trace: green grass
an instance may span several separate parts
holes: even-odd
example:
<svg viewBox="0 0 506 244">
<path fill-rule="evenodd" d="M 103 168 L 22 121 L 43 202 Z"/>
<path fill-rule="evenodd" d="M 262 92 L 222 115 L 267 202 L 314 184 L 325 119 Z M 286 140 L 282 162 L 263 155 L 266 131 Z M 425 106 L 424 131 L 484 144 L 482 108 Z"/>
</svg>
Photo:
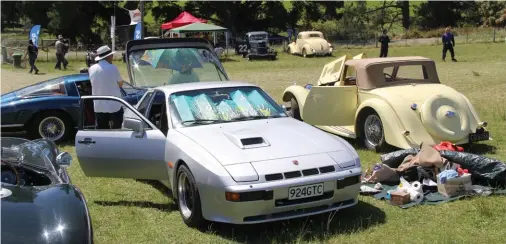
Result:
<svg viewBox="0 0 506 244">
<path fill-rule="evenodd" d="M 128 179 L 114 179 L 88 178 L 84 176 L 77 159 L 70 168 L 71 181 L 82 189 L 87 199 L 93 223 L 95 243 L 230 243 L 239 242 L 262 243 L 373 243 L 504 243 L 506 197 L 480 197 L 433 206 L 420 206 L 404 210 L 373 198 L 361 196 L 359 204 L 355 207 L 337 212 L 333 218 L 326 215 L 258 225 L 238 226 L 214 223 L 207 231 L 198 231 L 185 226 L 170 195 L 148 184 Z M 463 93 L 468 97 L 483 120 L 488 121 L 493 140 L 474 147 L 474 151 L 506 162 L 506 102 L 504 98 L 506 87 L 506 63 L 503 52 L 504 44 L 472 44 L 456 46 L 457 63 L 440 61 L 441 46 L 400 47 L 390 49 L 389 56 L 422 55 L 436 60 L 441 81 Z M 278 61 L 258 61 L 248 62 L 236 56 L 231 57 L 235 60 L 223 63 L 231 79 L 257 83 L 279 102 L 284 89 L 295 81 L 299 84 L 315 83 L 324 64 L 333 58 L 303 58 L 281 54 Z M 379 154 L 358 148 L 364 170 L 379 160 Z M 335 57 L 345 53 L 352 55 L 364 52 L 370 57 L 379 55 L 379 49 L 372 48 L 338 50 Z M 40 63 L 41 70 L 53 73 L 52 63 Z M 75 156 L 74 147 L 70 145 L 62 148 Z M 123 63 L 117 63 L 127 78 Z M 83 64 L 71 63 L 72 67 L 79 67 Z M 76 70 L 61 73 L 72 73 Z"/>
</svg>

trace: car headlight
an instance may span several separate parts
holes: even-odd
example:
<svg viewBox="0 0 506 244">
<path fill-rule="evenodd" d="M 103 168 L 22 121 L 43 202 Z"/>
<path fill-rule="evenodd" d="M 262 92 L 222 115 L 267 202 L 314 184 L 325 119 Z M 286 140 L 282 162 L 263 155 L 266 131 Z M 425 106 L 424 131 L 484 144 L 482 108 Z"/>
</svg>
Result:
<svg viewBox="0 0 506 244">
<path fill-rule="evenodd" d="M 311 52 L 315 52 L 316 51 L 312 48 L 310 48 Z"/>
</svg>

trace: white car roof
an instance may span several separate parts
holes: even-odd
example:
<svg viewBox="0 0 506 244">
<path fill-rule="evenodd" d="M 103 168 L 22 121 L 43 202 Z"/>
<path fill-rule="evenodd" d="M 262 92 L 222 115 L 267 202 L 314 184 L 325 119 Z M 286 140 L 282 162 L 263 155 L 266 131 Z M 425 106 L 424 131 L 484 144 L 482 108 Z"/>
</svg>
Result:
<svg viewBox="0 0 506 244">
<path fill-rule="evenodd" d="M 211 82 L 196 82 L 176 84 L 170 85 L 165 85 L 149 89 L 154 91 L 154 89 L 163 91 L 164 93 L 169 94 L 177 92 L 186 91 L 205 89 L 219 88 L 234 87 L 247 86 L 251 86 L 258 87 L 258 86 L 247 82 L 237 81 L 215 81 Z"/>
</svg>

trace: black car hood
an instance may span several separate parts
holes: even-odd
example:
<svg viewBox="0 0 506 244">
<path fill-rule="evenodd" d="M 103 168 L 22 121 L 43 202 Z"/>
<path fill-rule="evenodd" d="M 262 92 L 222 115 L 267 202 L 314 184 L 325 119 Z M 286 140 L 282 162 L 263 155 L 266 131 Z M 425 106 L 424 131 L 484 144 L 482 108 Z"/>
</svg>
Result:
<svg viewBox="0 0 506 244">
<path fill-rule="evenodd" d="M 65 243 L 92 243 L 92 239 L 91 224 L 88 217 L 88 212 L 85 201 L 79 190 L 72 186 L 67 184 L 64 184 L 51 187 L 40 188 L 34 187 L 19 187 L 4 185 L 2 187 L 12 191 L 11 195 L 1 199 L 1 232 L 2 244 L 19 243 L 50 243 L 54 244 Z"/>
</svg>

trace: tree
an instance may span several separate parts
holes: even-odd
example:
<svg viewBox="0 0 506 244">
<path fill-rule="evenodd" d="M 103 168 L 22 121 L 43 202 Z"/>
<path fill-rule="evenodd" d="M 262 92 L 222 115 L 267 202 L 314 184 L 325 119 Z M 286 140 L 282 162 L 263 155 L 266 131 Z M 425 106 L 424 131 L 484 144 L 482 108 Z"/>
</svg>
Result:
<svg viewBox="0 0 506 244">
<path fill-rule="evenodd" d="M 155 2 L 157 3 L 153 3 L 153 5 L 157 5 L 152 7 L 152 14 L 154 18 L 157 23 L 160 23 L 171 20 L 178 16 L 182 11 L 182 9 L 176 2 L 160 1 Z"/>
<path fill-rule="evenodd" d="M 423 28 L 427 29 L 432 28 L 437 28 L 441 27 L 462 25 L 466 23 L 472 23 L 476 21 L 474 13 L 477 11 L 476 6 L 477 8 L 476 2 L 465 2 L 434 1 L 429 1 L 421 4 L 418 7 L 415 11 L 418 17 L 418 25 Z"/>
<path fill-rule="evenodd" d="M 5 28 L 8 26 L 12 26 L 16 23 L 17 24 L 19 24 L 20 18 L 23 16 L 22 11 L 22 2 L 6 1 L 1 1 L 1 31 L 4 32 Z"/>
</svg>

